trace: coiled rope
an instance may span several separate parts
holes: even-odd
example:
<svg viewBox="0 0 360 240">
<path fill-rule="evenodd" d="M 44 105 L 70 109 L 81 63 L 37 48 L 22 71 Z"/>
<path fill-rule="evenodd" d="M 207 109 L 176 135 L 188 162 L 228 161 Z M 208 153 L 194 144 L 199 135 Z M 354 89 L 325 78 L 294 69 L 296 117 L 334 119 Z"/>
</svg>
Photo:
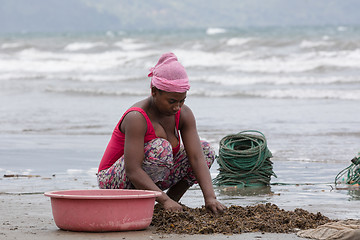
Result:
<svg viewBox="0 0 360 240">
<path fill-rule="evenodd" d="M 217 161 L 219 165 L 219 173 L 213 181 L 214 184 L 220 186 L 237 186 L 241 187 L 256 186 L 265 186 L 269 185 L 271 176 L 277 176 L 273 171 L 272 163 L 269 159 L 273 156 L 267 147 L 267 142 L 264 135 L 260 132 L 255 130 L 246 130 L 233 135 L 228 135 L 221 139 L 219 147 L 219 154 L 217 157 Z"/>
<path fill-rule="evenodd" d="M 355 185 L 356 184 L 360 185 L 360 153 L 350 161 L 353 162 L 346 168 L 339 172 L 335 178 L 335 185 L 342 183 L 347 184 Z"/>
</svg>

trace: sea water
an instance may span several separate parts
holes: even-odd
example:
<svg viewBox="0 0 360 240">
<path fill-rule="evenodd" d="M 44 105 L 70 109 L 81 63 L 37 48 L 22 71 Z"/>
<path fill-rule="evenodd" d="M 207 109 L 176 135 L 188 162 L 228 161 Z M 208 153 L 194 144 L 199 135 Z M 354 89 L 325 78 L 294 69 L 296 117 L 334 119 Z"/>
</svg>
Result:
<svg viewBox="0 0 360 240">
<path fill-rule="evenodd" d="M 360 28 L 351 26 L 334 26 L 330 27 L 318 27 L 219 29 L 203 29 L 176 31 L 43 34 L 9 34 L 0 36 L 0 190 L 1 194 L 34 193 L 64 189 L 97 189 L 96 177 L 97 167 L 115 126 L 125 110 L 135 102 L 147 97 L 150 92 L 149 68 L 155 65 L 161 53 L 173 51 L 187 70 L 192 85 L 185 102 L 195 113 L 200 137 L 211 142 L 218 153 L 219 142 L 224 136 L 246 130 L 258 130 L 266 136 L 268 147 L 273 154 L 272 162 L 277 178 L 272 177 L 270 187 L 258 189 L 227 189 L 216 187 L 217 198 L 227 205 L 247 205 L 271 202 L 288 209 L 300 207 L 314 211 L 323 210 L 329 217 L 346 218 L 360 218 L 356 207 L 360 196 L 358 189 L 335 189 L 334 179 L 338 172 L 350 165 L 350 161 L 360 150 Z M 182 201 L 193 208 L 204 204 L 200 188 L 196 185 L 187 192 Z M 218 174 L 218 163 L 211 168 L 212 178 Z M 26 175 L 34 177 L 5 177 L 5 175 Z"/>
</svg>

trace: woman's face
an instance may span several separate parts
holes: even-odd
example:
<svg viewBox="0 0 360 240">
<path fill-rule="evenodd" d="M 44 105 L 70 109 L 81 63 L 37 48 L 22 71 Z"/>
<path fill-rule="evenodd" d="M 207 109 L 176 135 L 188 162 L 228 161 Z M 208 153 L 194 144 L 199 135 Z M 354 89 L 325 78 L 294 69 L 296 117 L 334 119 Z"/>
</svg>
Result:
<svg viewBox="0 0 360 240">
<path fill-rule="evenodd" d="M 186 96 L 186 92 L 182 93 L 172 92 L 166 92 L 155 88 L 152 90 L 152 94 L 154 101 L 154 102 L 158 110 L 165 115 L 169 116 L 174 115 L 178 112 L 184 103 L 185 101 Z"/>
</svg>

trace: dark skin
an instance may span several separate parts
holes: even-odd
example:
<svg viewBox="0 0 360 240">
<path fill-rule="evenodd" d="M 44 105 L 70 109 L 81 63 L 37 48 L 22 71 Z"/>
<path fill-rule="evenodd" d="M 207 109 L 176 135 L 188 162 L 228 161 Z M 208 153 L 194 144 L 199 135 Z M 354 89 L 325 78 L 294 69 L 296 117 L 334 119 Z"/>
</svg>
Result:
<svg viewBox="0 0 360 240">
<path fill-rule="evenodd" d="M 152 86 L 151 96 L 133 105 L 133 107 L 140 107 L 146 112 L 151 121 L 157 136 L 168 140 L 174 148 L 179 144 L 179 137 L 176 130 L 175 123 L 175 114 L 181 109 L 179 128 L 187 156 L 203 194 L 206 208 L 216 214 L 223 212 L 226 207 L 217 200 L 214 191 L 209 170 L 206 163 L 197 131 L 195 118 L 190 108 L 184 105 L 186 93 L 164 92 Z M 189 187 L 186 181 L 182 180 L 170 188 L 166 193 L 162 191 L 157 186 L 142 168 L 142 163 L 144 159 L 143 151 L 144 145 L 144 137 L 147 129 L 146 120 L 139 112 L 132 111 L 125 116 L 120 126 L 120 130 L 125 134 L 125 138 L 124 155 L 126 175 L 132 183 L 137 189 L 142 189 L 159 191 L 163 194 L 156 199 L 166 210 L 175 211 L 181 211 L 182 207 L 178 202 Z"/>
</svg>

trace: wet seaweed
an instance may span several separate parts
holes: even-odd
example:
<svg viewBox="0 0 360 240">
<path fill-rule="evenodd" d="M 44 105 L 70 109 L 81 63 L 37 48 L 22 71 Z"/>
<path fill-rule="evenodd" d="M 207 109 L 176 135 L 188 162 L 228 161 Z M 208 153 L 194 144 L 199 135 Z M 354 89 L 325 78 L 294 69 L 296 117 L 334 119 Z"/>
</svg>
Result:
<svg viewBox="0 0 360 240">
<path fill-rule="evenodd" d="M 169 234 L 173 233 L 180 234 L 211 234 L 215 233 L 228 234 L 238 234 L 252 232 L 287 233 L 292 233 L 301 230 L 315 228 L 320 225 L 333 221 L 319 212 L 315 214 L 298 208 L 293 211 L 285 211 L 274 204 L 268 203 L 244 207 L 238 206 L 231 206 L 222 214 L 217 216 L 207 211 L 205 207 L 197 208 L 191 208 L 184 206 L 184 211 L 180 212 L 174 212 L 166 211 L 159 205 L 155 206 L 153 218 L 151 225 L 155 227 L 156 232 Z"/>
</svg>

